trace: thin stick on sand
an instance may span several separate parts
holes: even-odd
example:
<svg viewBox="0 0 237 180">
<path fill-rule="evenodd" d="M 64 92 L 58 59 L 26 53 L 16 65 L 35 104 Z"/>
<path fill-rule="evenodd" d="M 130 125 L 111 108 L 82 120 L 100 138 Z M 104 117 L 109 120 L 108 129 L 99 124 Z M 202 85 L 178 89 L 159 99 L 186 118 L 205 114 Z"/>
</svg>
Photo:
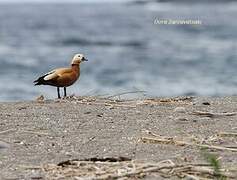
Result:
<svg viewBox="0 0 237 180">
<path fill-rule="evenodd" d="M 196 147 L 212 149 L 219 150 L 223 150 L 223 151 L 225 150 L 235 152 L 237 152 L 237 149 L 235 148 L 230 148 L 226 147 L 218 146 L 203 144 L 199 144 L 186 142 L 184 141 L 174 140 L 174 138 L 170 138 L 168 139 L 164 138 L 160 137 L 162 138 L 154 137 L 156 138 L 152 137 L 142 137 L 141 140 L 142 142 L 147 143 L 151 143 L 166 144 L 170 144 L 180 146 L 196 146 Z"/>
<path fill-rule="evenodd" d="M 18 130 L 13 128 L 11 129 L 10 129 L 3 131 L 0 132 L 0 136 L 2 134 L 5 134 L 13 131 L 17 131 Z"/>
<path fill-rule="evenodd" d="M 237 133 L 226 132 L 222 132 L 217 134 L 219 135 L 217 136 L 226 137 L 237 137 Z"/>
<path fill-rule="evenodd" d="M 20 130 L 21 133 L 26 133 L 38 135 L 44 135 L 46 136 L 50 135 L 50 134 L 42 132 L 31 131 L 27 130 Z"/>
<path fill-rule="evenodd" d="M 208 117 L 212 117 L 210 118 L 214 117 L 229 116 L 233 116 L 237 115 L 237 112 L 233 112 L 229 113 L 228 112 L 222 113 L 206 112 L 200 111 L 195 111 L 190 114 L 195 115 Z"/>
<path fill-rule="evenodd" d="M 100 165 L 98 166 L 90 162 L 83 162 L 83 168 L 87 167 L 90 171 L 82 173 L 80 168 L 81 160 L 76 163 L 71 164 L 68 166 L 60 167 L 56 165 L 48 166 L 43 167 L 43 171 L 46 172 L 48 177 L 53 177 L 57 176 L 62 178 L 73 177 L 76 179 L 83 179 L 83 178 L 99 180 L 116 179 L 131 177 L 142 177 L 147 174 L 156 173 L 161 176 L 168 177 L 173 177 L 175 176 L 184 178 L 184 177 L 196 179 L 209 178 L 213 179 L 218 177 L 235 178 L 236 174 L 229 172 L 225 169 L 220 169 L 220 172 L 217 173 L 213 167 L 209 164 L 176 164 L 169 160 L 156 163 L 148 163 L 132 161 L 124 162 L 119 162 L 115 164 L 107 162 L 100 162 Z M 127 169 L 120 174 L 119 169 Z M 94 169 L 94 172 L 91 172 L 91 169 Z"/>
<path fill-rule="evenodd" d="M 146 91 L 131 91 L 129 92 L 119 93 L 117 94 L 106 97 L 106 98 L 110 99 L 111 98 L 118 97 L 124 95 L 131 94 L 142 93 L 146 93 Z"/>
</svg>

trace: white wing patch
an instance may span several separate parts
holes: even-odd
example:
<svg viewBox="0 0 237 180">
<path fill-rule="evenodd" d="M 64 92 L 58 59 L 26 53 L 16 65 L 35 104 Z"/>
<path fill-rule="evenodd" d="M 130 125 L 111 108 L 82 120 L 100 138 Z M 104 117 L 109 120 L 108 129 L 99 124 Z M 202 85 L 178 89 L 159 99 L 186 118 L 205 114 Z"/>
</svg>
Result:
<svg viewBox="0 0 237 180">
<path fill-rule="evenodd" d="M 54 70 L 52 71 L 51 71 L 44 75 L 46 75 L 44 78 L 45 81 L 51 80 L 52 79 L 58 76 L 57 75 L 55 72 L 57 71 Z"/>
<path fill-rule="evenodd" d="M 48 74 L 45 74 L 44 80 L 47 81 L 54 79 L 58 77 L 61 77 L 65 71 L 68 69 L 64 68 L 58 68 L 60 69 L 56 69 L 47 73 Z"/>
</svg>

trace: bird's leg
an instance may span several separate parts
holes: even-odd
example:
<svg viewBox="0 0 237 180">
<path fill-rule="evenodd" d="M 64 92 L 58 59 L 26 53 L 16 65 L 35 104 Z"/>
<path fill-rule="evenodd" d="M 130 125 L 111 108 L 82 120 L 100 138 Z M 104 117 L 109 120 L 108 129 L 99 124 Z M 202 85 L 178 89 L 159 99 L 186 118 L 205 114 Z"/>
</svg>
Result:
<svg viewBox="0 0 237 180">
<path fill-rule="evenodd" d="M 64 97 L 68 96 L 67 95 L 66 91 L 66 87 L 64 87 Z"/>
<path fill-rule="evenodd" d="M 60 89 L 61 88 L 57 87 L 58 99 L 62 98 L 60 96 Z"/>
</svg>

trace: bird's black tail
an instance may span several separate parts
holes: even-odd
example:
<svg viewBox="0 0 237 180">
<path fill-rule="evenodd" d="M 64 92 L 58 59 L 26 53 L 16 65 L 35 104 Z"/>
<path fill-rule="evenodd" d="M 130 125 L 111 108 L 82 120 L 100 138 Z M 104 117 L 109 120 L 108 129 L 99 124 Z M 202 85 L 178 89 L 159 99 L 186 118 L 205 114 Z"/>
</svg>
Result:
<svg viewBox="0 0 237 180">
<path fill-rule="evenodd" d="M 45 84 L 45 80 L 44 79 L 45 75 L 41 77 L 40 77 L 32 83 L 36 83 L 33 85 L 37 86 L 35 85 L 44 85 Z"/>
</svg>

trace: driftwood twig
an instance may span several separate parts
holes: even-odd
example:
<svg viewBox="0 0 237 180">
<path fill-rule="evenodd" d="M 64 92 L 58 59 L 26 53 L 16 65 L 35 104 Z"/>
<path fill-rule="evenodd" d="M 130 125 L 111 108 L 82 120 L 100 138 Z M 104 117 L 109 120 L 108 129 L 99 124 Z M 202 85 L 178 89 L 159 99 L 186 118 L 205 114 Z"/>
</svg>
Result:
<svg viewBox="0 0 237 180">
<path fill-rule="evenodd" d="M 227 132 L 222 132 L 217 134 L 219 135 L 217 136 L 226 137 L 237 137 L 237 133 Z"/>
<path fill-rule="evenodd" d="M 98 164 L 98 162 L 82 161 L 82 163 L 79 159 L 77 163 L 76 161 L 73 163 L 65 164 L 65 166 L 52 165 L 44 166 L 42 170 L 46 173 L 46 177 L 56 179 L 68 179 L 66 178 L 84 179 L 105 180 L 114 179 L 129 178 L 134 177 L 136 178 L 143 177 L 148 174 L 153 174 L 155 173 L 163 177 L 176 177 L 197 179 L 206 178 L 210 178 L 223 177 L 227 178 L 232 179 L 236 178 L 236 174 L 237 170 L 231 172 L 221 168 L 217 174 L 214 168 L 209 164 L 176 164 L 170 160 L 162 161 L 157 163 L 153 163 L 137 162 L 132 160 L 123 162 L 105 162 L 103 161 Z"/>
<path fill-rule="evenodd" d="M 18 130 L 13 128 L 11 129 L 10 129 L 3 131 L 0 132 L 0 136 L 2 134 L 5 134 L 13 131 L 17 131 Z"/>
<path fill-rule="evenodd" d="M 199 111 L 195 111 L 190 114 L 194 115 L 207 117 L 211 117 L 211 118 L 215 117 L 228 116 L 233 116 L 237 115 L 237 112 L 233 112 L 229 113 L 228 112 L 220 113 L 209 112 Z"/>
<path fill-rule="evenodd" d="M 170 144 L 180 146 L 196 146 L 196 147 L 212 149 L 219 150 L 225 150 L 235 152 L 237 152 L 237 148 L 233 148 L 218 146 L 203 144 L 193 143 L 177 140 L 176 140 L 173 138 L 168 138 L 170 139 L 165 138 L 151 137 L 142 137 L 141 140 L 142 142 L 147 143 L 155 143 L 166 144 Z"/>
</svg>

